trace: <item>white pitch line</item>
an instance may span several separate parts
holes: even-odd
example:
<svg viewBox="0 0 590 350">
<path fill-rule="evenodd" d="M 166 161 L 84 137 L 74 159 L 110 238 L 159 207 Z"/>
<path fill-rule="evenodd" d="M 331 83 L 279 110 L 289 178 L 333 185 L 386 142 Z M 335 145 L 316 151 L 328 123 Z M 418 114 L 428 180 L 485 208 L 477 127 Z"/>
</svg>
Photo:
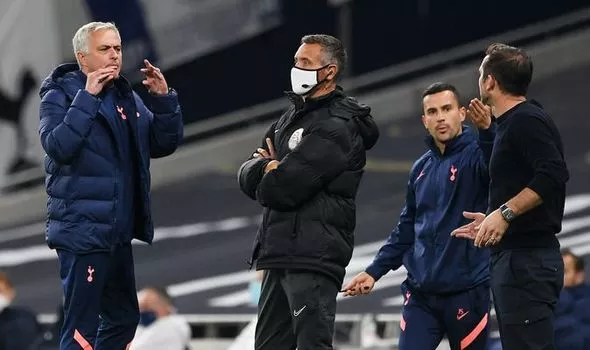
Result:
<svg viewBox="0 0 590 350">
<path fill-rule="evenodd" d="M 174 227 L 164 227 L 156 229 L 154 235 L 154 242 L 159 241 L 178 238 L 183 238 L 201 235 L 216 232 L 228 232 L 252 226 L 257 225 L 259 221 L 259 215 L 252 217 L 240 217 L 230 218 L 214 222 L 206 222 Z M 0 250 L 0 267 L 7 267 L 16 266 L 28 263 L 57 259 L 56 253 L 45 244 L 40 244 L 20 248 L 6 249 Z M 131 243 L 135 245 L 146 245 L 142 242 L 135 240 Z"/>
</svg>

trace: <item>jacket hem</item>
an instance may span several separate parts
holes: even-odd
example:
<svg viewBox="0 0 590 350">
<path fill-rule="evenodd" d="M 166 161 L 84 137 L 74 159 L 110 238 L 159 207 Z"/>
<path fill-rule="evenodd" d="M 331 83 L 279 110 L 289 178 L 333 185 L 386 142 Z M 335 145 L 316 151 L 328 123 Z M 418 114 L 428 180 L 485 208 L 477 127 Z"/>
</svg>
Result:
<svg viewBox="0 0 590 350">
<path fill-rule="evenodd" d="M 473 283 L 455 288 L 441 291 L 441 288 L 431 288 L 417 287 L 414 282 L 406 278 L 406 282 L 410 290 L 420 293 L 425 294 L 443 297 L 446 297 L 464 293 L 477 288 L 481 286 L 481 285 L 490 284 L 490 275 L 485 277 L 477 280 Z"/>
<path fill-rule="evenodd" d="M 49 245 L 50 250 L 60 250 L 65 251 L 76 254 L 82 254 L 101 253 L 108 253 L 112 250 L 109 248 L 103 248 L 81 249 L 76 249 L 62 245 Z"/>
<path fill-rule="evenodd" d="M 321 273 L 329 277 L 341 288 L 345 274 L 336 270 L 344 270 L 344 268 L 339 266 L 335 266 L 335 264 L 330 264 L 331 266 L 326 266 L 327 264 L 319 259 L 309 259 L 301 260 L 300 258 L 293 260 L 287 261 L 283 258 L 269 260 L 271 259 L 258 260 L 256 263 L 256 270 L 277 269 L 294 269 L 307 270 Z"/>
</svg>

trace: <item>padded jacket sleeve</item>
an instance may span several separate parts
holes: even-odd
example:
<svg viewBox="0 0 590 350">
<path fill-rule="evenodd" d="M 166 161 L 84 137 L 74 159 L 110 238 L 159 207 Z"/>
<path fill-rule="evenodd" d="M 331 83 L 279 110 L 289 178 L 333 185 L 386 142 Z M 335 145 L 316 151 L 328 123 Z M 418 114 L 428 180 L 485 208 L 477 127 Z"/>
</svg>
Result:
<svg viewBox="0 0 590 350">
<path fill-rule="evenodd" d="M 350 133 L 343 119 L 332 118 L 315 124 L 302 139 L 300 143 L 281 161 L 278 167 L 263 176 L 257 189 L 256 197 L 263 206 L 282 211 L 289 211 L 295 209 L 315 195 L 325 186 L 347 169 L 349 165 L 349 154 L 352 146 Z"/>
<path fill-rule="evenodd" d="M 79 90 L 70 105 L 64 92 L 59 89 L 52 89 L 43 96 L 40 106 L 40 126 L 39 131 L 41 144 L 46 153 L 55 160 L 63 164 L 70 164 L 82 147 L 86 138 L 89 134 L 97 115 L 101 100 L 84 90 Z"/>
</svg>

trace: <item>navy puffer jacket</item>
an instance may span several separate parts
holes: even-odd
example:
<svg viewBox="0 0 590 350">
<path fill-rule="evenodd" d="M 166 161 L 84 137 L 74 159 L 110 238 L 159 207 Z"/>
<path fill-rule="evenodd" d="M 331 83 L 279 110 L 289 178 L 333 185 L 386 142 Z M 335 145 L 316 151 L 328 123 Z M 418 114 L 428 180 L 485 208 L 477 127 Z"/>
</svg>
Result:
<svg viewBox="0 0 590 350">
<path fill-rule="evenodd" d="M 110 250 L 113 245 L 122 241 L 117 224 L 134 214 L 134 231 L 127 239 L 136 238 L 151 244 L 153 238 L 153 225 L 151 215 L 150 184 L 150 158 L 164 157 L 173 153 L 181 141 L 183 133 L 183 122 L 177 94 L 172 90 L 168 95 L 152 97 L 149 110 L 124 78 L 117 79 L 114 85 L 96 97 L 85 91 L 86 76 L 79 70 L 77 64 L 63 64 L 56 68 L 44 81 L 40 90 L 40 134 L 41 144 L 46 153 L 45 164 L 48 215 L 46 233 L 47 244 L 53 249 L 63 249 L 78 253 Z M 131 128 L 136 156 L 136 214 L 125 211 L 128 206 L 122 205 L 124 175 L 120 151 L 125 143 L 129 145 L 130 139 L 122 139 L 116 131 L 117 118 L 123 117 L 116 107 L 119 100 L 126 100 L 135 105 L 135 114 L 125 116 Z"/>
</svg>

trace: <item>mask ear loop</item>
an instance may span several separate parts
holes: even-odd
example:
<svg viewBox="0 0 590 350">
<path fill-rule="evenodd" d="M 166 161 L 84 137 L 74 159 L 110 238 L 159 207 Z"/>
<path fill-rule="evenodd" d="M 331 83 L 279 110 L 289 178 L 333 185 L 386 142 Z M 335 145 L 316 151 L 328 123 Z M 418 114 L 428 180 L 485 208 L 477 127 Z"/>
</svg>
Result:
<svg viewBox="0 0 590 350">
<path fill-rule="evenodd" d="M 312 88 L 305 94 L 302 96 L 308 96 L 310 95 L 317 90 L 320 85 L 325 82 L 330 74 L 326 75 L 326 77 L 320 81 L 319 78 L 319 72 L 324 69 L 330 66 L 332 64 L 328 64 L 315 70 L 316 72 L 316 78 L 317 84 Z"/>
</svg>

